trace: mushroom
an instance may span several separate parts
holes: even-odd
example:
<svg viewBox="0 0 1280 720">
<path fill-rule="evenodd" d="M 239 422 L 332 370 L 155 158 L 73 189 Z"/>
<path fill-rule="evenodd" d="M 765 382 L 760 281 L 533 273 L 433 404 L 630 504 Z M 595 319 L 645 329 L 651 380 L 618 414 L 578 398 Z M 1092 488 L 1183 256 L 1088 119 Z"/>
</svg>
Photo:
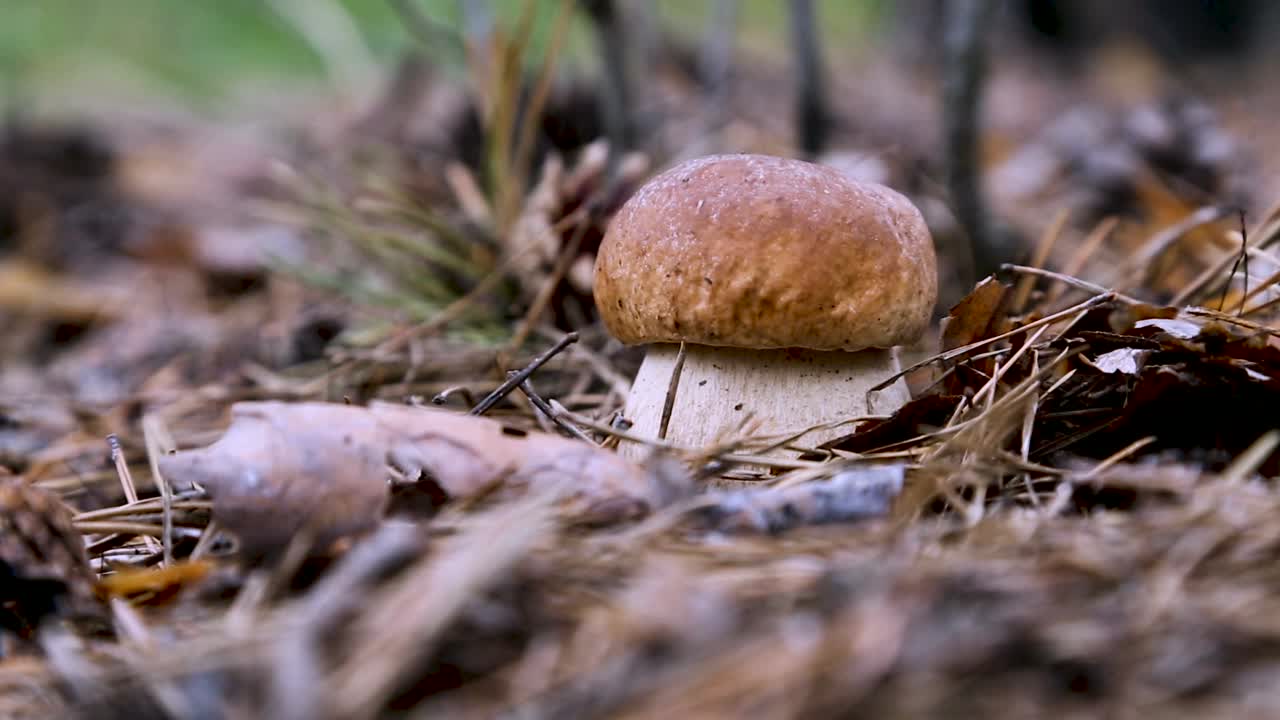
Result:
<svg viewBox="0 0 1280 720">
<path fill-rule="evenodd" d="M 902 379 L 868 398 L 868 390 L 901 371 L 896 346 L 915 342 L 928 327 L 937 292 L 936 254 L 920 211 L 901 193 L 874 183 L 859 183 L 832 167 L 772 156 L 741 154 L 703 157 L 683 162 L 656 176 L 637 191 L 612 220 L 597 256 L 593 285 L 596 302 L 607 330 L 624 344 L 650 344 L 624 408 L 634 434 L 658 439 L 669 389 L 674 392 L 664 438 L 680 446 L 701 448 L 740 434 L 749 415 L 757 423 L 755 434 L 783 434 L 860 416 L 891 413 L 910 398 Z M 811 430 L 799 442 L 811 446 L 848 432 L 848 427 Z M 635 457 L 641 446 L 624 442 L 619 450 Z M 682 367 L 673 383 L 681 343 L 685 348 Z"/>
</svg>

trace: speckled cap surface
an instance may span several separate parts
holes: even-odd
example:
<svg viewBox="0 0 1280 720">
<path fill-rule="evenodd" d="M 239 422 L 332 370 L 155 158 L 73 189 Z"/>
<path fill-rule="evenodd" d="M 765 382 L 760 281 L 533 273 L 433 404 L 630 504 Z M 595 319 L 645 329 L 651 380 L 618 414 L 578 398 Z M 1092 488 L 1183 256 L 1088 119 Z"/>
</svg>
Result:
<svg viewBox="0 0 1280 720">
<path fill-rule="evenodd" d="M 594 280 L 595 300 L 608 330 L 625 344 L 684 341 L 703 345 L 763 348 L 797 347 L 848 351 L 913 343 L 926 330 L 937 293 L 936 254 L 921 212 L 903 195 L 886 187 L 854 181 L 833 168 L 793 159 L 746 154 L 709 156 L 680 163 L 649 180 L 613 217 L 597 257 Z"/>
</svg>

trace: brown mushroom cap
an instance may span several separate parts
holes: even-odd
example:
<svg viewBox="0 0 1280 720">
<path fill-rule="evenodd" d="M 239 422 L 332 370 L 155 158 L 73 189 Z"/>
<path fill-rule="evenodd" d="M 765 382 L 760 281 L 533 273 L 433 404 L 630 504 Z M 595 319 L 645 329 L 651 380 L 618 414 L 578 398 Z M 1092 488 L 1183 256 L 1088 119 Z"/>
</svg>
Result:
<svg viewBox="0 0 1280 720">
<path fill-rule="evenodd" d="M 915 342 L 928 325 L 937 290 L 936 256 L 930 233 L 918 209 L 904 196 L 884 186 L 855 182 L 834 168 L 793 159 L 746 154 L 710 156 L 683 162 L 654 177 L 633 196 L 612 220 L 596 260 L 594 296 L 608 330 L 627 344 L 683 341 L 705 345 L 756 348 L 798 347 L 848 351 Z"/>
</svg>

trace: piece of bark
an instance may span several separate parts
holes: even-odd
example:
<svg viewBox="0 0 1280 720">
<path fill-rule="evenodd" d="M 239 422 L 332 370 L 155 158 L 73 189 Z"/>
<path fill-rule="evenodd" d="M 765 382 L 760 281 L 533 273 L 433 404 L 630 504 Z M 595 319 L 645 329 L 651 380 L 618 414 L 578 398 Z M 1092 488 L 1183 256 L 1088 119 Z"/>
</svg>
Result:
<svg viewBox="0 0 1280 720">
<path fill-rule="evenodd" d="M 852 466 L 834 472 L 827 478 L 785 487 L 773 487 L 717 493 L 713 504 L 698 508 L 694 514 L 711 528 L 725 532 L 750 532 L 777 533 L 804 526 L 838 523 L 851 523 L 887 516 L 905 481 L 905 467 L 899 464 L 876 466 Z"/>
</svg>

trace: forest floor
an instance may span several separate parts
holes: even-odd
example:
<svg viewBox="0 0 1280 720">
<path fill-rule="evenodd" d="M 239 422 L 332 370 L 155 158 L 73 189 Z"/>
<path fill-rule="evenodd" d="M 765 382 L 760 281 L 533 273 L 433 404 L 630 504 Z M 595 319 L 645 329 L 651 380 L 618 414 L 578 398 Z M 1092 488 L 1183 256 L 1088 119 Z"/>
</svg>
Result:
<svg viewBox="0 0 1280 720">
<path fill-rule="evenodd" d="M 743 431 L 710 448 L 655 443 L 637 460 L 614 452 L 629 436 L 618 418 L 645 350 L 611 339 L 596 315 L 589 272 L 610 217 L 649 176 L 681 159 L 726 151 L 794 155 L 786 64 L 747 52 L 723 92 L 711 98 L 690 45 L 670 39 L 636 103 L 645 138 L 611 170 L 599 85 L 586 74 L 555 75 L 557 21 L 532 50 L 514 29 L 456 72 L 417 52 L 394 56 L 359 93 L 278 97 L 289 114 L 231 122 L 136 106 L 59 119 L 13 113 L 0 138 L 0 717 L 128 718 L 619 717 L 1267 717 L 1280 713 L 1280 431 L 1280 143 L 1262 70 L 1175 91 L 1148 56 L 1110 54 L 1106 82 L 1012 61 L 992 76 L 982 164 L 992 210 L 1023 251 L 992 278 L 971 276 L 964 237 L 945 200 L 937 79 L 892 55 L 870 53 L 830 79 L 837 121 L 824 162 L 904 191 L 922 211 L 940 253 L 940 296 L 929 333 L 905 352 L 912 401 L 891 416 L 849 419 L 846 435 L 820 446 Z M 787 460 L 762 455 L 782 442 L 796 450 Z M 516 113 L 522 86 L 536 113 Z"/>
</svg>

